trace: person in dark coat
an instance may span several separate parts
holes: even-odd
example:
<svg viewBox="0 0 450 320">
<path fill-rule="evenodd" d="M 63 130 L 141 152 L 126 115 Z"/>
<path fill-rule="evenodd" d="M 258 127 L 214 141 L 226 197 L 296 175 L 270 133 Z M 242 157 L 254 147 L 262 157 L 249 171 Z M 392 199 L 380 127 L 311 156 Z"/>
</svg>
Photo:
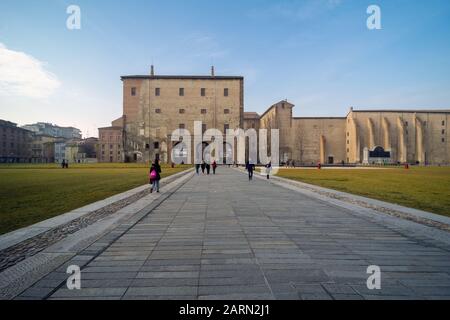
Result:
<svg viewBox="0 0 450 320">
<path fill-rule="evenodd" d="M 206 165 L 206 169 L 207 175 L 210 175 L 210 171 L 211 165 L 208 163 L 206 163 L 205 167 Z"/>
<path fill-rule="evenodd" d="M 217 165 L 217 164 L 215 160 L 214 159 L 212 165 L 213 173 L 215 176 Z"/>
<path fill-rule="evenodd" d="M 250 181 L 252 180 L 253 176 L 253 174 L 255 166 L 253 163 L 247 161 L 246 167 L 248 172 L 249 180 Z"/>
<path fill-rule="evenodd" d="M 200 166 L 201 165 L 197 163 L 196 165 L 195 163 L 195 166 L 196 174 L 199 175 Z"/>
<path fill-rule="evenodd" d="M 155 188 L 158 193 L 159 193 L 159 182 L 161 178 L 160 174 L 161 172 L 161 168 L 158 160 L 154 160 L 152 163 L 150 170 L 150 184 L 152 184 L 152 186 L 150 192 L 152 193 Z"/>
<path fill-rule="evenodd" d="M 202 174 L 206 174 L 205 173 L 206 164 L 204 160 L 203 159 L 201 166 Z"/>
</svg>

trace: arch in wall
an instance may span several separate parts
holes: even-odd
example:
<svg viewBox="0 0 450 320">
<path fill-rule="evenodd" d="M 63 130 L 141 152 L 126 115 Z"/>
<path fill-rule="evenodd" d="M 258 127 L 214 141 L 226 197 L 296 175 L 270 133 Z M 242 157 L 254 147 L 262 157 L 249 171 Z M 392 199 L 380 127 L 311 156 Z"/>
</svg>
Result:
<svg viewBox="0 0 450 320">
<path fill-rule="evenodd" d="M 205 141 L 203 141 L 203 142 L 196 145 L 195 152 L 196 158 L 193 159 L 197 159 L 200 163 L 204 160 L 206 162 L 210 161 L 212 159 L 209 159 L 209 153 L 208 155 L 206 151 L 205 153 L 206 148 L 209 146 L 209 143 Z"/>
<path fill-rule="evenodd" d="M 183 141 L 179 141 L 177 142 L 173 142 L 171 154 L 171 161 L 177 164 L 188 163 L 188 150 L 186 145 Z"/>
<path fill-rule="evenodd" d="M 231 144 L 227 142 L 224 142 L 223 145 L 223 163 L 226 164 L 233 164 L 233 148 Z"/>
</svg>

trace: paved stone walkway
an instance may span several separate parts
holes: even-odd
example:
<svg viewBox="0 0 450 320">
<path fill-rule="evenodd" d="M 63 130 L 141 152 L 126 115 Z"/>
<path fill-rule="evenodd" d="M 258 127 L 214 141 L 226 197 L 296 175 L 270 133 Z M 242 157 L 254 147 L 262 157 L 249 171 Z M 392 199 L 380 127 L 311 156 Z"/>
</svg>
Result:
<svg viewBox="0 0 450 320">
<path fill-rule="evenodd" d="M 79 254 L 69 262 L 50 273 L 21 294 L 19 298 L 78 299 L 316 299 L 407 299 L 413 298 L 450 299 L 450 246 L 421 236 L 407 233 L 399 227 L 385 225 L 371 218 L 306 196 L 256 178 L 251 182 L 240 172 L 227 168 L 219 168 L 217 176 L 194 176 L 136 224 L 123 224 Z M 65 285 L 67 264 L 82 264 L 81 290 L 68 290 Z M 379 265 L 382 271 L 381 290 L 369 290 L 366 285 L 368 265 Z"/>
</svg>

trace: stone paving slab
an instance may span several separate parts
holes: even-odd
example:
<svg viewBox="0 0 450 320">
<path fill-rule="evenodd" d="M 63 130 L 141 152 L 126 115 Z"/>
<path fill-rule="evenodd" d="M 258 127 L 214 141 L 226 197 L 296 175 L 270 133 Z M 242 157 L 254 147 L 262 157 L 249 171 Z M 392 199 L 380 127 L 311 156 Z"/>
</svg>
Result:
<svg viewBox="0 0 450 320">
<path fill-rule="evenodd" d="M 288 299 L 360 300 L 366 299 L 450 299 L 450 247 L 444 242 L 431 238 L 403 224 L 375 218 L 366 211 L 362 213 L 354 207 L 342 207 L 260 179 L 248 180 L 245 175 L 235 170 L 220 167 L 216 176 L 194 176 L 148 213 L 121 223 L 59 266 L 26 289 L 17 299 L 197 299 L 201 300 L 230 299 Z M 74 257 L 90 257 L 81 273 L 82 290 L 69 290 L 64 286 L 67 276 L 64 271 L 68 263 L 84 260 Z M 366 285 L 367 267 L 372 264 L 379 265 L 382 272 L 382 290 L 369 290 Z"/>
</svg>

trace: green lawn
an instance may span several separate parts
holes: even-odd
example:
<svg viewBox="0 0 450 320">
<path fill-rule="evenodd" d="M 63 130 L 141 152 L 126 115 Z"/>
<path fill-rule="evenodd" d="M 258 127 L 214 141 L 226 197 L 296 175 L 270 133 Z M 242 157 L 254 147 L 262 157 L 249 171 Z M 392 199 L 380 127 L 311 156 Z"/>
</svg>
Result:
<svg viewBox="0 0 450 320">
<path fill-rule="evenodd" d="M 106 164 L 81 164 L 73 165 L 68 169 L 62 169 L 54 164 L 32 165 L 26 164 L 0 165 L 0 234 L 33 224 L 108 197 L 147 183 L 148 179 L 148 166 L 141 164 Z M 189 166 L 177 166 L 173 168 L 162 166 L 162 178 L 189 168 Z"/>
<path fill-rule="evenodd" d="M 402 168 L 388 169 L 325 169 L 321 170 L 313 169 L 280 169 L 278 176 L 333 189 L 360 195 L 427 211 L 436 213 L 442 215 L 450 216 L 450 167 L 414 167 L 408 170 Z"/>
</svg>

